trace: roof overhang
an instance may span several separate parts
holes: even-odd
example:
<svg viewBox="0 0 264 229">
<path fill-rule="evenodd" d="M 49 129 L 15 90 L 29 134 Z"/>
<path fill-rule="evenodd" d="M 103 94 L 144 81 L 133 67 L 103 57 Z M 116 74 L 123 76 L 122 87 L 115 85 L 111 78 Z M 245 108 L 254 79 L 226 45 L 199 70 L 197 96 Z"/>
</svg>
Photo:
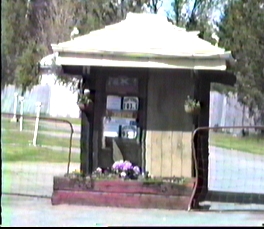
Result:
<svg viewBox="0 0 264 229">
<path fill-rule="evenodd" d="M 142 68 L 187 69 L 226 70 L 227 61 L 230 65 L 234 60 L 230 52 L 226 52 L 224 49 L 214 46 L 205 40 L 198 38 L 198 31 L 189 32 L 182 28 L 177 27 L 168 22 L 166 18 L 157 15 L 128 13 L 127 18 L 119 23 L 111 25 L 99 30 L 93 31 L 86 35 L 77 37 L 73 40 L 56 44 L 52 44 L 53 51 L 58 54 L 55 61 L 56 65 L 65 66 L 91 66 L 114 67 L 138 67 Z"/>
<path fill-rule="evenodd" d="M 206 57 L 202 56 L 199 57 L 181 56 L 176 57 L 156 55 L 130 55 L 127 53 L 113 53 L 115 54 L 103 53 L 99 54 L 99 53 L 88 54 L 80 53 L 60 53 L 56 59 L 56 64 L 61 66 L 65 65 L 70 66 L 89 66 L 112 67 L 153 68 L 178 69 L 194 69 L 198 70 L 202 69 L 215 70 L 226 70 L 226 57 L 218 55 Z"/>
</svg>

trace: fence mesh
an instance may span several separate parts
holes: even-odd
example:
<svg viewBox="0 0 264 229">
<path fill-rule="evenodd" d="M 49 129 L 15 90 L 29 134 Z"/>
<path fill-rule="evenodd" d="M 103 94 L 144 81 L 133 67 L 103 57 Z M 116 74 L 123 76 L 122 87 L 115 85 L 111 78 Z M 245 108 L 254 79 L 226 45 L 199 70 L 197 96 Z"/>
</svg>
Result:
<svg viewBox="0 0 264 229">
<path fill-rule="evenodd" d="M 264 210 L 264 126 L 248 126 L 236 127 L 232 126 L 230 127 L 216 127 L 212 128 L 206 127 L 196 129 L 193 134 L 194 158 L 197 181 L 190 203 L 190 208 L 195 209 L 224 210 Z M 5 114 L 1 113 L 2 177 L 2 193 L 20 195 L 51 197 L 53 186 L 53 177 L 57 175 L 59 176 L 79 168 L 80 164 L 80 123 L 72 125 L 70 122 L 64 119 L 57 119 L 40 117 L 38 125 L 37 136 L 34 136 L 36 125 L 36 117 L 30 116 L 24 116 L 21 124 L 19 117 L 15 120 L 12 114 Z"/>
<path fill-rule="evenodd" d="M 53 177 L 57 175 L 63 175 L 72 170 L 79 169 L 80 161 L 80 125 L 73 125 L 68 121 L 64 119 L 60 119 L 40 117 L 36 130 L 36 117 L 32 116 L 23 116 L 22 123 L 20 117 L 13 119 L 13 114 L 5 114 L 1 113 L 1 134 L 2 156 L 2 193 L 35 196 L 51 197 L 53 186 Z"/>
<path fill-rule="evenodd" d="M 199 128 L 194 131 L 193 136 L 193 145 L 196 169 L 196 175 L 197 179 L 196 186 L 194 190 L 191 202 L 191 208 L 196 209 L 223 210 L 259 210 L 264 211 L 264 126 L 249 126 L 235 127 L 231 127 Z M 233 134 L 235 132 L 238 134 Z"/>
</svg>

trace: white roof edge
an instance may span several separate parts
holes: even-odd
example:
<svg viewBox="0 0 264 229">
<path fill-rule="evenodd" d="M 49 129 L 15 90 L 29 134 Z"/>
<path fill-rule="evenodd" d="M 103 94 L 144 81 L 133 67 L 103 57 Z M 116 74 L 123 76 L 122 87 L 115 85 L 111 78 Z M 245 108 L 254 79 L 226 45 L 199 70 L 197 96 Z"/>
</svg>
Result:
<svg viewBox="0 0 264 229">
<path fill-rule="evenodd" d="M 186 59 L 180 58 L 157 60 L 152 58 L 138 59 L 135 60 L 131 59 L 124 59 L 121 57 L 117 57 L 113 58 L 101 55 L 101 56 L 96 58 L 90 57 L 84 57 L 80 58 L 72 57 L 58 57 L 56 60 L 56 65 L 60 65 L 60 66 L 64 65 L 81 66 L 93 66 L 116 67 L 129 67 L 152 68 L 175 69 L 194 69 L 201 70 L 199 69 L 218 70 L 222 70 L 222 71 L 226 70 L 226 65 L 225 60 L 221 59 L 210 59 L 206 60 L 202 59 Z"/>
<path fill-rule="evenodd" d="M 143 57 L 172 58 L 177 58 L 181 57 L 186 58 L 215 58 L 219 59 L 232 60 L 233 58 L 231 54 L 231 51 L 225 51 L 222 53 L 206 53 L 202 54 L 195 53 L 197 54 L 191 53 L 181 53 L 169 54 L 159 53 L 161 54 L 156 53 L 132 52 L 114 51 L 94 50 L 79 50 L 68 48 L 63 48 L 56 44 L 51 44 L 52 48 L 54 52 L 62 52 L 77 53 L 90 55 L 95 54 L 116 56 L 137 57 Z"/>
<path fill-rule="evenodd" d="M 39 63 L 41 67 L 49 66 L 52 65 L 54 61 L 58 56 L 59 55 L 58 52 L 54 52 L 54 53 L 44 56 L 38 63 Z"/>
</svg>

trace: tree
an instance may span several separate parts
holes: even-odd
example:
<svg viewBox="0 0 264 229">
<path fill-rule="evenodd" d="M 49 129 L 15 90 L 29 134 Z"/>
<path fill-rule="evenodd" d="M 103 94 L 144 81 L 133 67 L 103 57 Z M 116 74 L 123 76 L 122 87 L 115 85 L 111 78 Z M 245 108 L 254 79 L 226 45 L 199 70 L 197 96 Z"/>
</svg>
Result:
<svg viewBox="0 0 264 229">
<path fill-rule="evenodd" d="M 3 40 L 2 61 L 2 76 L 1 81 L 3 86 L 7 84 L 15 83 L 17 86 L 21 86 L 24 91 L 31 88 L 34 84 L 38 83 L 38 77 L 32 74 L 36 71 L 36 63 L 45 55 L 52 53 L 51 44 L 66 41 L 71 39 L 70 34 L 74 27 L 77 27 L 80 35 L 86 34 L 93 30 L 99 29 L 107 25 L 118 22 L 125 18 L 128 11 L 137 12 L 142 12 L 142 7 L 145 3 L 156 14 L 163 1 L 161 0 L 92 0 L 19 0 L 15 1 L 7 0 L 3 0 L 2 15 L 2 34 Z M 66 84 L 71 83 L 63 78 L 59 78 Z"/>
<path fill-rule="evenodd" d="M 80 25 L 82 32 L 85 33 L 103 26 L 102 22 L 98 21 L 94 14 L 96 8 L 100 7 L 100 3 L 108 1 L 106 0 L 89 1 L 89 8 L 88 1 L 60 0 L 18 0 L 16 1 L 4 0 L 2 10 L 2 40 L 3 44 L 2 55 L 2 71 L 1 84 L 2 88 L 7 84 L 15 84 L 22 88 L 22 94 L 25 90 L 33 88 L 31 87 L 38 83 L 39 79 L 36 75 L 36 65 L 42 57 L 52 52 L 50 44 L 70 40 L 70 33 L 75 25 Z"/>
<path fill-rule="evenodd" d="M 35 26 L 34 21 L 31 20 L 30 9 L 29 5 L 27 0 L 11 1 L 5 0 L 3 1 L 2 16 L 2 43 L 3 47 L 2 54 L 2 66 L 1 89 L 5 86 L 3 85 L 14 83 L 22 88 L 22 94 L 26 90 L 31 88 L 38 80 L 35 74 L 33 74 L 36 70 L 36 64 L 43 54 L 41 47 L 38 43 L 34 36 L 32 36 L 35 32 Z"/>
<path fill-rule="evenodd" d="M 2 58 L 2 66 L 1 85 L 2 88 L 6 84 L 13 83 L 15 78 L 15 71 L 17 63 L 19 57 L 22 53 L 23 49 L 26 45 L 25 41 L 27 36 L 26 32 L 27 30 L 27 25 L 23 22 L 25 22 L 25 17 L 27 8 L 26 7 L 26 0 L 17 2 L 5 0 L 2 1 L 1 23 L 2 41 L 2 49 L 1 54 Z"/>
<path fill-rule="evenodd" d="M 220 39 L 219 44 L 229 50 L 231 50 L 236 62 L 235 66 L 230 68 L 237 76 L 237 82 L 235 87 L 235 91 L 238 96 L 239 102 L 249 107 L 252 115 L 257 109 L 260 113 L 261 121 L 264 125 L 264 48 L 264 36 L 263 32 L 264 20 L 264 13 L 263 0 L 238 0 L 234 1 L 230 1 L 226 6 L 222 17 L 218 25 L 219 29 L 218 35 Z"/>
<path fill-rule="evenodd" d="M 45 47 L 42 47 L 34 41 L 29 41 L 31 42 L 28 42 L 27 46 L 23 51 L 22 55 L 18 58 L 17 65 L 15 71 L 15 82 L 16 86 L 21 88 L 22 92 L 22 96 L 26 91 L 26 90 L 30 90 L 33 86 L 39 83 L 39 77 L 37 77 L 38 66 L 37 65 L 37 61 L 40 60 L 43 55 Z"/>
<path fill-rule="evenodd" d="M 126 17 L 126 12 L 130 11 L 135 12 L 141 11 L 143 4 L 149 1 L 133 0 L 124 0 L 120 1 L 114 0 L 75 0 L 51 0 L 47 1 L 35 0 L 33 2 L 35 6 L 32 15 L 34 12 L 34 21 L 37 21 L 37 26 L 38 30 L 36 33 L 40 41 L 49 48 L 48 50 L 51 54 L 51 44 L 70 40 L 70 34 L 74 27 L 77 27 L 80 35 L 86 34 L 93 30 L 99 29 L 107 25 L 119 22 Z M 71 79 L 60 76 L 58 76 L 58 80 L 62 83 L 68 85 L 73 83 Z M 159 3 L 162 0 L 158 0 L 153 2 L 154 5 Z"/>
<path fill-rule="evenodd" d="M 213 43 L 217 42 L 212 38 L 214 21 L 213 14 L 219 7 L 223 2 L 225 0 L 173 0 L 171 5 L 172 9 L 172 13 L 167 11 L 167 15 L 170 21 L 177 26 L 183 27 L 190 31 L 200 31 L 199 37 Z"/>
<path fill-rule="evenodd" d="M 156 14 L 157 14 L 159 9 L 161 8 L 163 4 L 163 0 L 147 0 L 149 1 L 145 1 L 147 5 L 150 9 L 150 12 Z"/>
</svg>

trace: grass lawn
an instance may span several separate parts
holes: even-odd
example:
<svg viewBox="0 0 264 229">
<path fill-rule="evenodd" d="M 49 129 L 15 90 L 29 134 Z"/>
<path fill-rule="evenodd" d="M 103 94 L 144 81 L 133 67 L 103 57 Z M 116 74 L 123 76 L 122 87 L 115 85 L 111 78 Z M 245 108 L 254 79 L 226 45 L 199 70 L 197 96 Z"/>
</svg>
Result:
<svg viewBox="0 0 264 229">
<path fill-rule="evenodd" d="M 19 161 L 38 162 L 49 162 L 54 163 L 67 162 L 68 160 L 68 152 L 61 152 L 45 148 L 26 145 L 7 145 L 3 144 L 2 149 L 2 161 L 5 162 L 15 162 Z M 71 162 L 80 162 L 80 158 L 79 154 L 74 154 L 74 152 L 71 156 Z"/>
<path fill-rule="evenodd" d="M 67 120 L 73 124 L 80 125 L 81 125 L 81 118 L 60 118 L 63 119 Z"/>
<path fill-rule="evenodd" d="M 39 132 L 40 131 L 50 131 L 54 132 L 69 133 L 70 135 L 71 130 L 70 126 L 68 123 L 58 122 L 43 120 L 40 119 L 38 127 Z M 2 126 L 3 128 L 8 129 L 15 129 L 19 130 L 20 124 L 20 122 L 10 122 L 10 119 L 2 118 L 1 120 Z M 23 124 L 22 126 L 23 130 L 29 130 L 34 131 L 35 127 L 35 119 L 25 119 L 23 120 Z"/>
<path fill-rule="evenodd" d="M 28 131 L 19 132 L 19 123 L 14 123 L 10 122 L 10 119 L 2 118 L 1 123 L 2 137 L 1 135 L 2 147 L 2 159 L 5 161 L 35 161 L 58 162 L 66 162 L 68 159 L 68 152 L 62 152 L 41 147 L 30 146 L 29 143 L 32 143 L 34 130 L 35 120 L 25 120 L 23 128 Z M 210 145 L 224 148 L 237 150 L 250 153 L 264 155 L 264 136 L 258 135 L 252 135 L 245 137 L 235 137 L 230 134 L 210 132 Z M 68 148 L 70 143 L 70 131 L 68 124 L 57 125 L 53 122 L 40 122 L 39 130 L 40 132 L 37 137 L 37 145 L 63 147 Z M 72 148 L 80 148 L 80 139 L 72 138 Z M 71 162 L 79 162 L 79 154 L 73 153 Z M 77 123 L 81 120 L 73 119 L 68 120 Z M 52 134 L 45 134 L 40 131 L 50 132 Z M 64 137 L 58 135 L 63 133 Z M 57 137 L 53 135 L 57 133 Z"/>
<path fill-rule="evenodd" d="M 254 154 L 257 154 L 264 155 L 264 136 L 258 135 L 250 135 L 245 137 L 237 136 L 232 136 L 231 134 L 210 132 L 210 145 L 224 148 L 228 149 L 232 149 L 240 151 L 247 152 Z"/>
<path fill-rule="evenodd" d="M 20 144 L 24 145 L 27 144 L 32 143 L 33 139 L 33 132 L 27 133 L 29 132 L 23 132 L 11 130 L 7 130 L 4 132 L 2 132 L 2 137 L 1 137 L 4 144 Z M 67 134 L 66 137 L 56 137 L 56 136 L 39 133 L 38 132 L 37 139 L 37 145 L 44 146 L 46 145 L 51 146 L 55 146 L 64 147 L 66 148 L 70 146 L 70 134 Z M 76 139 L 72 139 L 72 147 L 77 148 L 81 147 L 80 146 L 80 140 L 75 138 Z"/>
<path fill-rule="evenodd" d="M 65 132 L 54 130 L 52 125 L 52 129 L 47 127 L 46 126 L 44 130 L 40 128 L 40 130 L 52 133 L 50 135 L 48 134 L 38 133 L 37 140 L 37 147 L 29 145 L 30 141 L 32 143 L 34 131 L 34 121 L 28 121 L 24 122 L 23 129 L 26 131 L 19 132 L 19 123 L 13 123 L 8 119 L 2 119 L 1 126 L 2 159 L 4 161 L 32 161 L 55 162 L 68 162 L 68 149 L 70 144 L 70 131 Z M 80 148 L 80 138 L 72 138 L 72 147 L 76 148 Z M 65 147 L 67 151 L 61 151 L 49 149 L 40 146 L 48 146 Z M 79 162 L 80 158 L 79 154 L 72 153 L 71 162 Z M 63 134 L 63 136 L 59 136 L 58 134 Z"/>
<path fill-rule="evenodd" d="M 81 123 L 81 118 L 77 118 L 63 117 L 56 117 L 56 119 L 66 120 L 72 123 L 73 124 L 80 125 Z M 43 117 L 48 117 L 50 116 L 44 115 L 40 115 Z"/>
</svg>

